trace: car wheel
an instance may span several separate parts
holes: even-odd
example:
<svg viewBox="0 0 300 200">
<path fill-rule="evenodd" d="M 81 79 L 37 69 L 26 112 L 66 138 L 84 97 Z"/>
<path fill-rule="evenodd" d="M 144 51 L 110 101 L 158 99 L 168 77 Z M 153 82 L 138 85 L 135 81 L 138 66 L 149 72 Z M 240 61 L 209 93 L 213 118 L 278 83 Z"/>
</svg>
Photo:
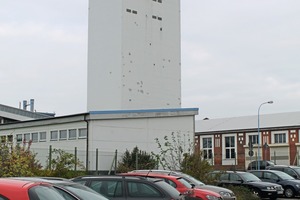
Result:
<svg viewBox="0 0 300 200">
<path fill-rule="evenodd" d="M 289 187 L 285 188 L 284 194 L 287 198 L 291 198 L 294 197 L 295 192 L 294 192 L 293 188 Z"/>
<path fill-rule="evenodd" d="M 255 187 L 252 191 L 252 193 L 256 196 L 260 198 L 261 194 L 260 195 L 260 190 L 256 188 Z"/>
</svg>

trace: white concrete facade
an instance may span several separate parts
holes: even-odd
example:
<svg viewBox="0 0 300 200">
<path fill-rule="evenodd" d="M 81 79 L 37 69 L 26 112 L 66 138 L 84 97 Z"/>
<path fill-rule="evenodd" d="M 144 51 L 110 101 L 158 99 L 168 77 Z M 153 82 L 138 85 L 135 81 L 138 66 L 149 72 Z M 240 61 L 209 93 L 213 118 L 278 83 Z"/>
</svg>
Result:
<svg viewBox="0 0 300 200">
<path fill-rule="evenodd" d="M 88 76 L 87 107 L 87 111 L 104 110 L 156 109 L 159 108 L 181 108 L 181 68 L 180 59 L 181 55 L 180 50 L 180 0 L 109 0 L 89 0 L 89 7 L 88 62 Z"/>
<path fill-rule="evenodd" d="M 61 149 L 73 154 L 75 153 L 75 146 L 77 149 L 77 156 L 84 165 L 87 166 L 89 171 L 95 171 L 97 166 L 96 161 L 96 150 L 98 150 L 98 171 L 109 171 L 113 162 L 116 149 L 118 152 L 118 160 L 126 150 L 132 151 L 136 146 L 141 150 L 151 153 L 159 153 L 158 144 L 154 141 L 157 137 L 162 144 L 164 136 L 171 136 L 172 133 L 179 133 L 186 141 L 190 140 L 193 141 L 194 135 L 194 116 L 198 113 L 198 109 L 191 108 L 189 109 L 170 109 L 148 110 L 107 111 L 96 111 L 88 113 L 74 115 L 54 118 L 22 122 L 18 122 L 11 124 L 5 124 L 0 126 L 0 136 L 2 141 L 4 141 L 3 136 L 8 141 L 10 137 L 12 142 L 22 144 L 24 140 L 28 142 L 30 139 L 32 142 L 31 149 L 37 154 L 37 158 L 44 167 L 46 167 L 49 154 L 50 144 L 52 148 Z M 53 137 L 53 134 L 57 133 L 57 137 Z M 75 136 L 70 134 L 75 132 Z M 38 136 L 35 139 L 34 135 Z"/>
</svg>

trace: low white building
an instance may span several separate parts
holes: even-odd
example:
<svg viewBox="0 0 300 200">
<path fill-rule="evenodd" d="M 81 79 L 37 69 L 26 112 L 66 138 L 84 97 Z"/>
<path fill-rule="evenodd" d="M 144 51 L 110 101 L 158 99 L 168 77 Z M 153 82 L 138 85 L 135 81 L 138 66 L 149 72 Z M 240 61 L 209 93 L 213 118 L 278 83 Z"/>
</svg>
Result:
<svg viewBox="0 0 300 200">
<path fill-rule="evenodd" d="M 177 109 L 161 109 L 139 110 L 100 111 L 92 111 L 92 112 L 59 117 L 33 120 L 4 124 L 0 125 L 0 136 L 2 141 L 6 141 L 13 142 L 14 144 L 32 141 L 31 148 L 37 154 L 37 158 L 45 168 L 49 154 L 50 144 L 52 149 L 61 149 L 71 153 L 75 153 L 75 147 L 77 157 L 82 161 L 89 171 L 107 171 L 111 169 L 115 156 L 115 152 L 118 151 L 118 159 L 127 150 L 131 151 L 136 146 L 141 150 L 149 152 L 159 153 L 158 145 L 155 141 L 155 137 L 162 141 L 165 136 L 171 136 L 172 133 L 178 133 L 185 136 L 186 140 L 194 138 L 194 121 L 195 115 L 199 113 L 197 108 L 181 108 Z"/>
</svg>

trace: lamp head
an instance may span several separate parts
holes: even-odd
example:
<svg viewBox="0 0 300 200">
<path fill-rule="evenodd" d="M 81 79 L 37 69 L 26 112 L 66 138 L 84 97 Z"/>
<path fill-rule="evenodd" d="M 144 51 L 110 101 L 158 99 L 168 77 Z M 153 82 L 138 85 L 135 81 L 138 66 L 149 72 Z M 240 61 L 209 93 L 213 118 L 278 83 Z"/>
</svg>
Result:
<svg viewBox="0 0 300 200">
<path fill-rule="evenodd" d="M 273 104 L 273 101 L 269 101 L 266 103 L 270 104 Z"/>
</svg>

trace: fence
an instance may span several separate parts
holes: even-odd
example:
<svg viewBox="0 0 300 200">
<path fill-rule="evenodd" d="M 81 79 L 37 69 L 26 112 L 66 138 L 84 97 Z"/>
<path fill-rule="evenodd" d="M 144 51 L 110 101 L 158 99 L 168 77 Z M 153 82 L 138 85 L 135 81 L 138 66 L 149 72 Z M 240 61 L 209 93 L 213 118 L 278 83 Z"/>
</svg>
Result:
<svg viewBox="0 0 300 200">
<path fill-rule="evenodd" d="M 87 170 L 90 174 L 114 174 L 117 168 L 118 163 L 122 158 L 124 152 L 116 150 L 112 152 L 113 151 L 107 151 L 99 150 L 98 148 L 93 151 L 88 151 L 88 160 L 87 158 L 87 154 L 85 150 L 76 147 L 73 149 L 61 149 L 65 152 L 74 155 L 75 160 L 79 160 L 84 169 L 79 165 L 75 164 L 73 171 L 83 170 Z M 50 162 L 58 156 L 53 150 L 55 149 L 51 145 L 47 148 L 38 148 L 30 149 L 36 154 L 36 158 L 43 167 L 44 168 L 51 168 L 52 163 Z M 139 169 L 139 164 L 142 164 L 138 162 L 138 157 L 136 157 L 135 169 Z"/>
</svg>

